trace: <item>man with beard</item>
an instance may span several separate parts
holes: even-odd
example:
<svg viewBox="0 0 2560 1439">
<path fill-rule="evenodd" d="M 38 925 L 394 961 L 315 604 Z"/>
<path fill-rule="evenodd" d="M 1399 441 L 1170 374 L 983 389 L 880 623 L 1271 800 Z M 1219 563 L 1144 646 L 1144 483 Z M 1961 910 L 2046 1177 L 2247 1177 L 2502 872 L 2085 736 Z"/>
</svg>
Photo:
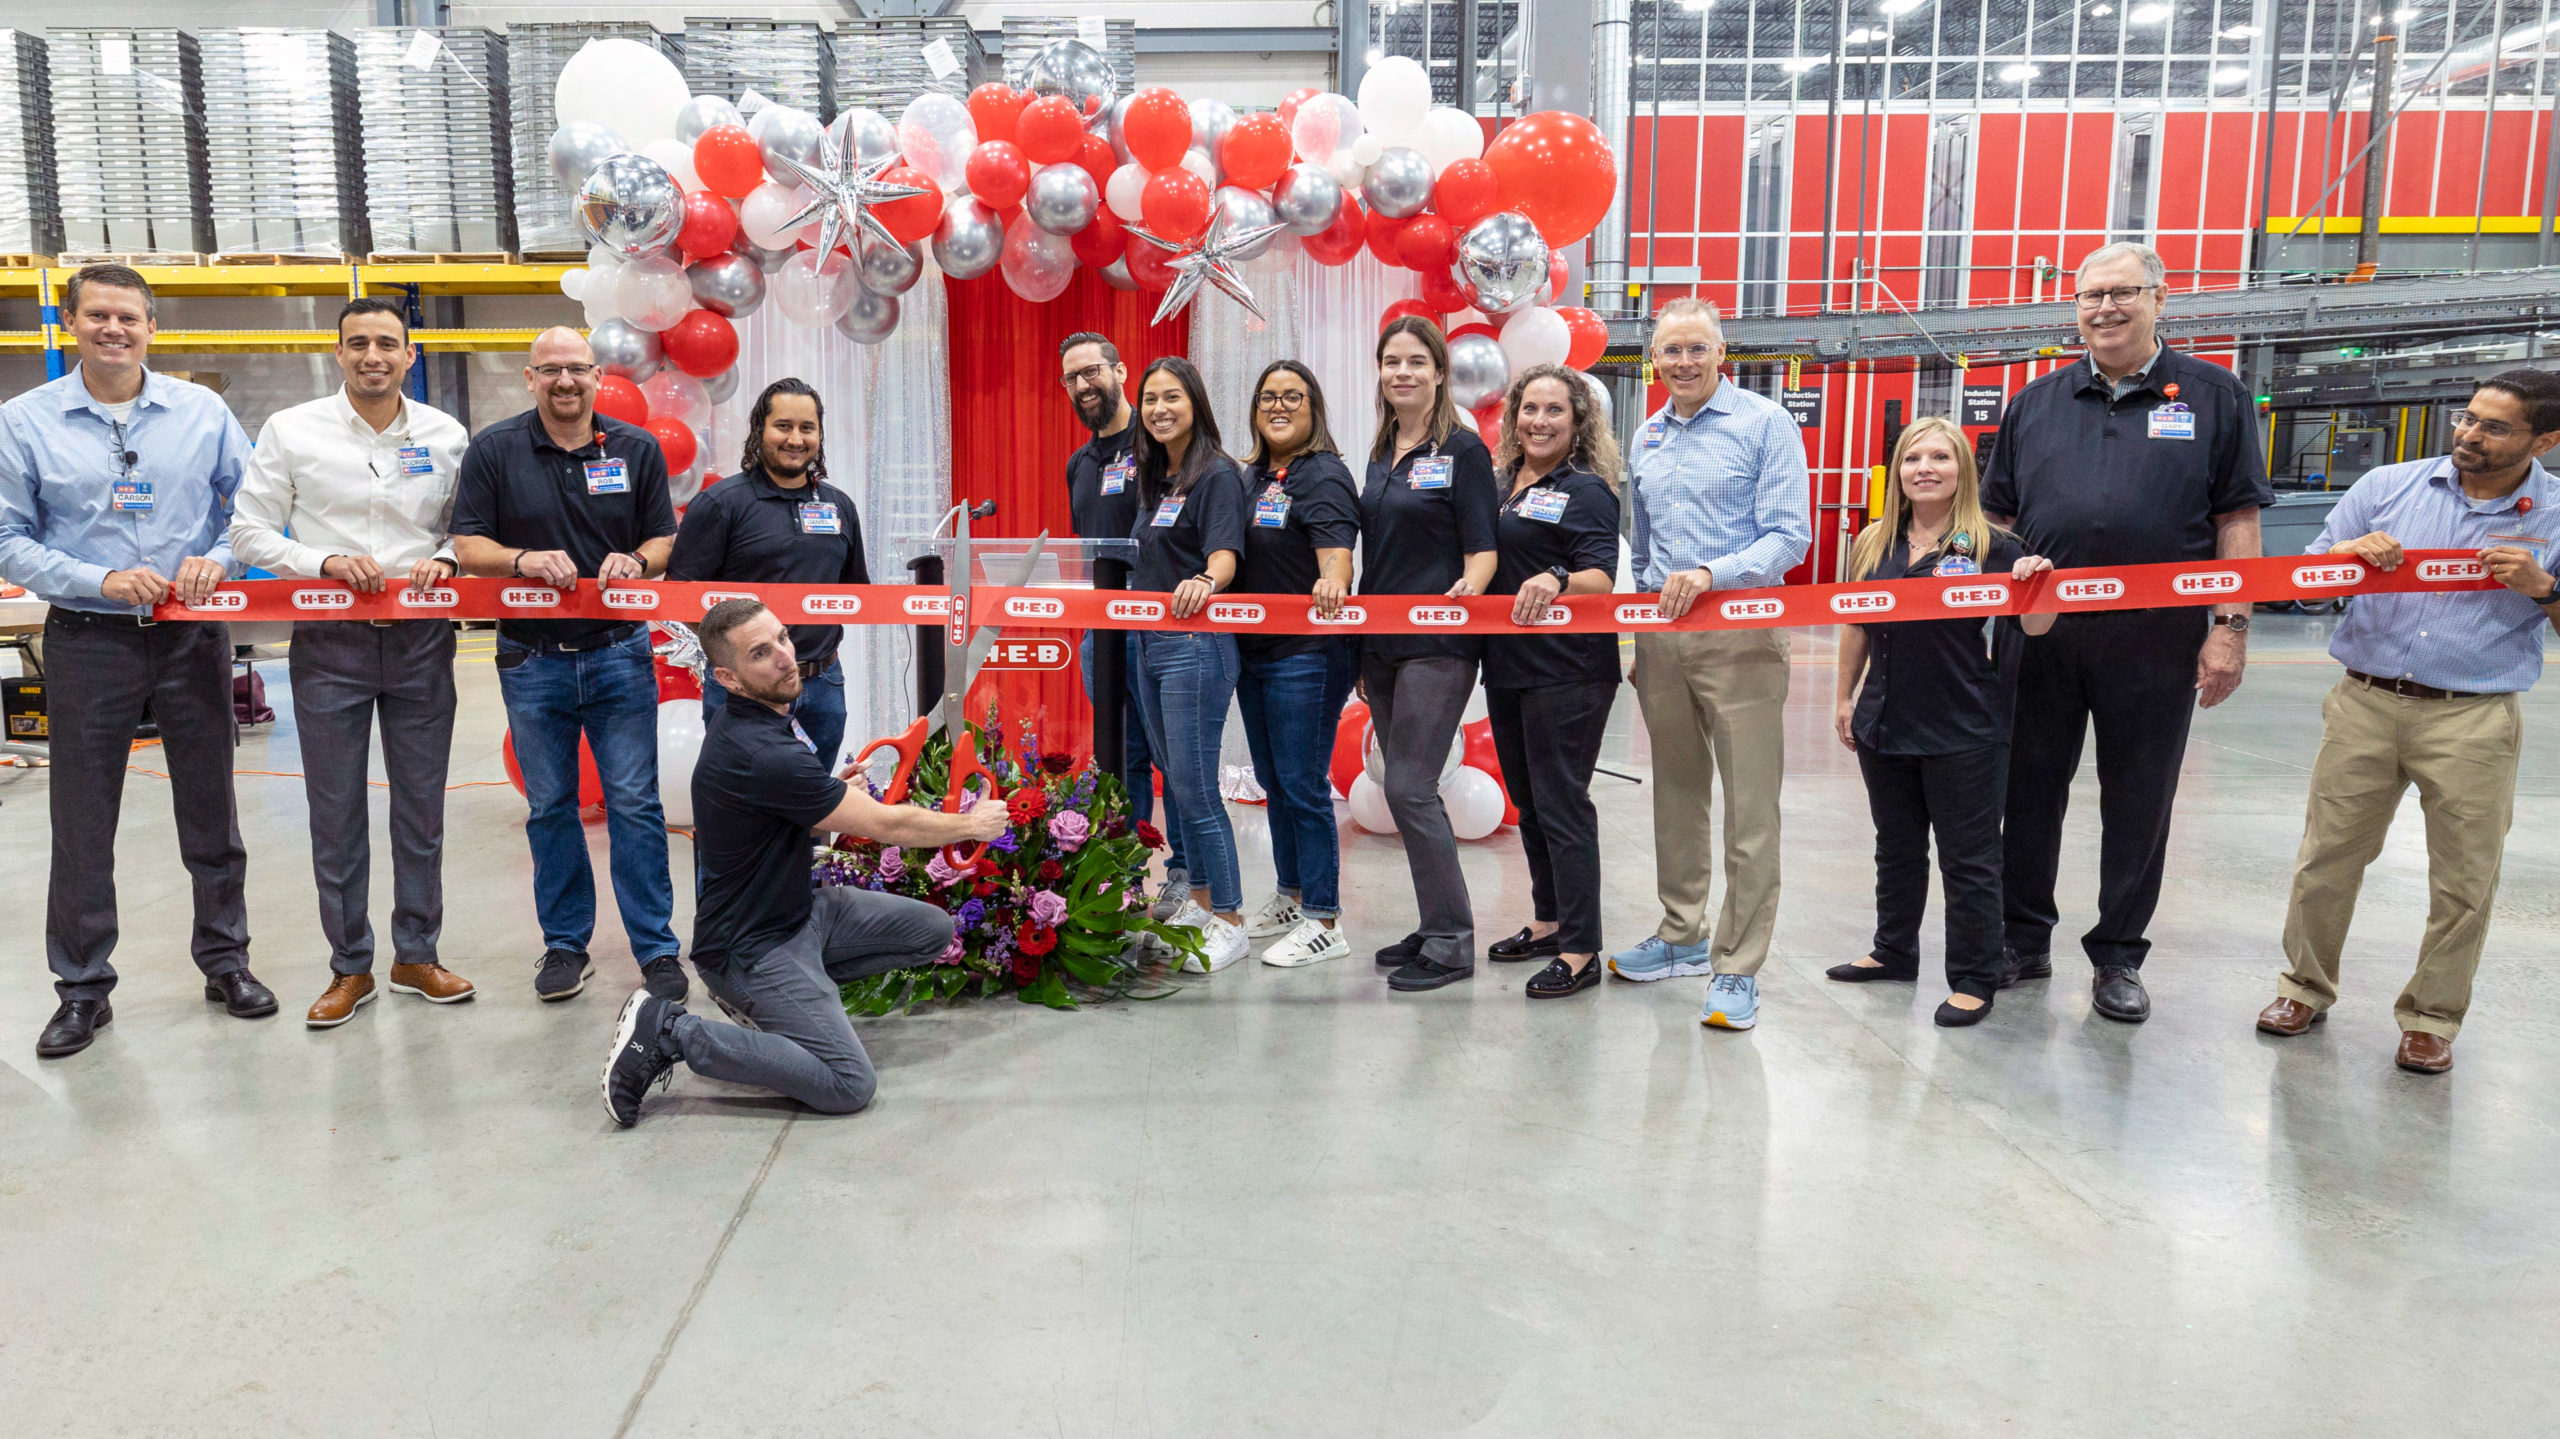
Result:
<svg viewBox="0 0 2560 1439">
<path fill-rule="evenodd" d="M 545 947 L 534 985 L 540 999 L 561 1002 L 579 993 L 594 970 L 587 951 L 595 920 L 594 884 L 579 803 L 581 734 L 592 752 L 607 811 L 613 888 L 625 932 L 650 990 L 678 1000 L 688 991 L 671 925 L 672 890 L 658 781 L 657 690 L 647 626 L 614 618 L 500 622 L 495 662 L 530 811 L 527 827 Z M 601 374 L 587 341 L 574 329 L 555 327 L 536 337 L 524 373 L 536 407 L 484 429 L 471 444 L 460 475 L 452 525 L 456 553 L 467 575 L 511 578 L 571 591 L 585 577 L 602 583 L 653 577 L 663 570 L 676 528 L 663 456 L 648 431 L 593 412 Z"/>
<path fill-rule="evenodd" d="M 847 886 L 812 888 L 812 830 L 834 831 L 917 849 L 1000 838 L 1008 831 L 1006 806 L 989 801 L 957 815 L 912 805 L 885 805 L 830 771 L 791 710 L 803 684 L 790 630 L 759 600 L 725 599 L 706 615 L 698 631 L 715 680 L 732 698 L 712 719 L 692 779 L 702 889 L 695 930 L 695 961 L 706 988 L 739 1025 L 713 1024 L 644 989 L 633 994 L 622 1010 L 599 1083 L 608 1113 L 625 1128 L 635 1123 L 648 1088 L 667 1079 L 679 1060 L 707 1078 L 767 1088 L 829 1115 L 859 1111 L 874 1097 L 876 1074 L 839 998 L 840 983 L 937 960 L 955 934 L 952 915 L 924 901 Z"/>
<path fill-rule="evenodd" d="M 1138 500 L 1131 447 L 1137 430 L 1125 392 L 1127 377 L 1118 349 L 1106 336 L 1090 331 L 1072 334 L 1060 344 L 1061 382 L 1091 439 L 1069 458 L 1067 476 L 1073 529 L 1079 539 L 1126 540 L 1134 529 Z M 1132 688 L 1124 696 L 1124 760 L 1119 772 L 1128 793 L 1133 821 L 1150 818 L 1154 793 L 1152 757 L 1137 715 L 1137 698 Z M 1132 637 L 1124 632 L 1088 632 L 1081 642 L 1080 657 L 1087 702 L 1096 704 L 1093 677 L 1097 633 L 1106 635 L 1124 650 L 1124 684 L 1133 684 L 1136 668 Z M 1169 802 L 1165 831 L 1169 838 L 1178 833 Z"/>
<path fill-rule="evenodd" d="M 2560 376 L 2517 369 L 2488 378 L 2453 419 L 2452 455 L 2369 471 L 2339 502 L 2310 552 L 2351 556 L 2384 570 L 2397 569 L 2407 548 L 2473 551 L 2503 590 L 2360 595 L 2339 625 L 2329 649 L 2347 671 L 2323 702 L 2324 723 L 2283 936 L 2288 965 L 2256 1027 L 2275 1036 L 2302 1035 L 2336 1002 L 2340 956 L 2364 870 L 2379 854 L 2405 791 L 2415 783 L 2425 821 L 2431 905 L 2414 973 L 2395 1003 L 2399 1068 L 2425 1074 L 2449 1070 L 2499 884 L 2504 840 L 2513 816 L 2522 722 L 2519 697 L 2541 674 L 2546 629 L 2560 626 L 2560 584 L 2550 572 L 2560 535 L 2560 494 L 2538 460 L 2560 442 Z"/>
<path fill-rule="evenodd" d="M 816 392 L 803 380 L 786 377 L 767 386 L 753 405 L 739 473 L 727 483 L 710 486 L 686 508 L 667 568 L 672 580 L 864 585 L 870 583 L 859 520 L 851 496 L 827 483 L 823 452 L 823 406 Z M 791 633 L 802 685 L 791 711 L 815 743 L 822 763 L 831 767 L 841 752 L 847 713 L 842 669 L 837 659 L 843 625 L 793 625 Z M 724 706 L 728 691 L 713 684 L 703 696 L 706 722 Z"/>
</svg>

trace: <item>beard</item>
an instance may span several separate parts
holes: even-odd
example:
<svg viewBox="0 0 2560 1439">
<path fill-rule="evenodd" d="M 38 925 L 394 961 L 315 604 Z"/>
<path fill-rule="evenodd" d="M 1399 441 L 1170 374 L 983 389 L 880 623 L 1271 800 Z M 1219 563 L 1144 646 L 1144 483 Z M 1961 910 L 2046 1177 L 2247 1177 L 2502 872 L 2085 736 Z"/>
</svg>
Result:
<svg viewBox="0 0 2560 1439">
<path fill-rule="evenodd" d="M 805 684 L 795 669 L 772 686 L 762 686 L 740 677 L 740 683 L 732 691 L 738 697 L 761 702 L 779 709 L 787 709 L 802 693 Z"/>
<path fill-rule="evenodd" d="M 813 453 L 794 460 L 786 458 L 768 450 L 759 457 L 761 465 L 768 475 L 777 479 L 795 479 L 806 475 L 817 462 L 817 456 Z"/>
<path fill-rule="evenodd" d="M 1116 386 L 1108 384 L 1095 387 L 1076 399 L 1075 403 L 1079 419 L 1091 433 L 1100 434 L 1119 410 L 1120 394 Z"/>
</svg>

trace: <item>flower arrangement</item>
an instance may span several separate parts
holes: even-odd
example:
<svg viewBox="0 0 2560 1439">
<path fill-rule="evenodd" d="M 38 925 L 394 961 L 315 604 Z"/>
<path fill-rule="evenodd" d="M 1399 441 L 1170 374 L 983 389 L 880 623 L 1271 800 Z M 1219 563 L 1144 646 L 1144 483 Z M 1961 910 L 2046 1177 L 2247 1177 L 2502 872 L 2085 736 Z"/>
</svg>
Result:
<svg viewBox="0 0 2560 1439">
<path fill-rule="evenodd" d="M 1199 931 L 1153 920 L 1145 890 L 1146 855 L 1164 844 L 1154 825 L 1129 822 L 1127 799 L 1117 777 L 1059 752 L 1042 752 L 1027 723 L 1018 752 L 1006 753 L 992 708 L 986 726 L 965 726 L 983 762 L 995 775 L 1013 827 L 970 869 L 952 865 L 940 850 L 922 853 L 850 838 L 819 853 L 815 881 L 822 886 L 847 884 L 924 900 L 953 913 L 956 937 L 935 963 L 844 984 L 841 992 L 849 1013 L 869 1016 L 907 1009 L 923 1001 L 1015 991 L 1023 1001 L 1075 1008 L 1079 989 L 1089 996 L 1126 994 L 1140 967 L 1133 940 L 1148 934 L 1187 960 L 1204 948 Z M 930 737 L 909 781 L 909 802 L 938 807 L 947 786 L 951 747 L 946 731 Z"/>
</svg>

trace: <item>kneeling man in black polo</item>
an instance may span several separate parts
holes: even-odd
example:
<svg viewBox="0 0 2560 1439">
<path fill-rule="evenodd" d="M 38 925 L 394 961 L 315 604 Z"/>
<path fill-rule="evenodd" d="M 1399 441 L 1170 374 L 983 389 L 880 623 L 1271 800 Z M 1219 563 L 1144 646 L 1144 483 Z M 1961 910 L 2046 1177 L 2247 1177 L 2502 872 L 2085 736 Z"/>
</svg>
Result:
<svg viewBox="0 0 2560 1439">
<path fill-rule="evenodd" d="M 951 915 L 923 901 L 847 887 L 812 888 L 812 831 L 838 831 L 897 845 L 927 847 L 1000 838 L 1008 828 L 1005 807 L 985 803 L 962 815 L 880 802 L 827 769 L 790 711 L 802 683 L 788 629 L 760 601 L 734 598 L 713 607 L 699 628 L 700 641 L 731 701 L 711 719 L 692 779 L 699 887 L 694 943 L 695 967 L 715 999 L 739 1025 L 716 1025 L 643 988 L 624 1005 L 601 1081 L 605 1106 L 619 1125 L 635 1124 L 643 1096 L 681 1060 L 699 1075 L 773 1090 L 827 1114 L 859 1111 L 874 1097 L 875 1072 L 838 996 L 841 982 L 933 962 L 954 935 Z"/>
</svg>

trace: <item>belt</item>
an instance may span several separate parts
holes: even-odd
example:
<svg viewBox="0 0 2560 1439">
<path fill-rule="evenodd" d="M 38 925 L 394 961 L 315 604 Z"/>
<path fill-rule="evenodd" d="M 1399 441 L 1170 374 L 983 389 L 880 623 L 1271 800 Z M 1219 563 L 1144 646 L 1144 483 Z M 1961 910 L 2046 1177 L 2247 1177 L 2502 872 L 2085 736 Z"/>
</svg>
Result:
<svg viewBox="0 0 2560 1439">
<path fill-rule="evenodd" d="M 2345 672 L 2349 678 L 2360 682 L 2370 689 L 2382 690 L 2403 697 L 2438 700 L 2482 697 L 2478 693 L 2449 690 L 2423 684 L 2407 679 L 2384 679 L 2350 669 Z"/>
<path fill-rule="evenodd" d="M 56 605 L 47 610 L 48 620 L 59 619 L 67 623 L 108 624 L 137 629 L 153 627 L 161 622 L 152 617 L 82 610 Z"/>
<path fill-rule="evenodd" d="M 797 665 L 797 674 L 804 680 L 813 679 L 819 676 L 829 664 L 834 661 L 830 658 L 800 661 Z"/>
</svg>

